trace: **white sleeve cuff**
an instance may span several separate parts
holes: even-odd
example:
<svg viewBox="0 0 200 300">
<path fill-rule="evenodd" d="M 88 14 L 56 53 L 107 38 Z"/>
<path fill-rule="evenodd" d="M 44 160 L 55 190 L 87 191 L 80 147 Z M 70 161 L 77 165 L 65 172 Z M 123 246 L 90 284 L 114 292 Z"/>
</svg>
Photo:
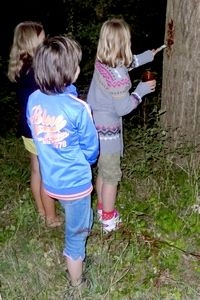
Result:
<svg viewBox="0 0 200 300">
<path fill-rule="evenodd" d="M 130 94 L 140 103 L 142 102 L 142 101 L 141 97 L 136 93 L 134 92 Z"/>
</svg>

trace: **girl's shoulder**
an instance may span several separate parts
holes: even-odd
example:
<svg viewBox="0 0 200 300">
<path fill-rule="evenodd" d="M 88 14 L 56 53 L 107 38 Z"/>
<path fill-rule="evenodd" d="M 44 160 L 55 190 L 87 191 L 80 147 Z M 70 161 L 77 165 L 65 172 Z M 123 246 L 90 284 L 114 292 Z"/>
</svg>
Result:
<svg viewBox="0 0 200 300">
<path fill-rule="evenodd" d="M 106 78 L 107 76 L 109 79 L 111 75 L 112 77 L 112 79 L 116 81 L 128 76 L 129 77 L 128 73 L 128 69 L 124 66 L 111 67 L 100 62 L 101 61 L 96 61 L 95 64 L 95 69 L 98 73 Z"/>
<path fill-rule="evenodd" d="M 34 73 L 33 69 L 31 68 L 25 72 L 21 72 L 20 76 L 16 78 L 16 80 L 18 84 L 19 89 L 25 90 L 29 91 L 30 94 L 38 88 L 38 86 L 35 80 Z"/>
<path fill-rule="evenodd" d="M 128 90 L 131 88 L 131 84 L 130 77 L 128 71 L 128 69 L 124 66 L 118 66 L 114 68 L 108 66 L 98 61 L 96 61 L 95 66 L 95 75 L 97 80 L 100 84 L 102 86 L 106 89 L 111 91 L 112 94 L 112 90 L 116 92 L 117 89 L 120 94 L 120 91 Z"/>
</svg>

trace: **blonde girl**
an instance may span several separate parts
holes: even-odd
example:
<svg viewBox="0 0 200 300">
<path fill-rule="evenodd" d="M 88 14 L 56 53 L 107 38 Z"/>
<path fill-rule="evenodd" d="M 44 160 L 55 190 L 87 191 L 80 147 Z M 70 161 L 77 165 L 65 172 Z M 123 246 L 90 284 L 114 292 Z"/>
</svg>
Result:
<svg viewBox="0 0 200 300">
<path fill-rule="evenodd" d="M 16 84 L 16 94 L 19 106 L 20 116 L 19 115 L 18 135 L 22 137 L 25 148 L 30 153 L 31 175 L 30 183 L 32 192 L 39 215 L 45 221 L 47 226 L 52 227 L 60 226 L 62 223 L 60 217 L 56 216 L 55 201 L 46 194 L 43 189 L 36 148 L 32 138 L 31 132 L 26 119 L 26 109 L 29 95 L 39 88 L 35 82 L 32 64 L 33 57 L 37 48 L 43 41 L 45 37 L 45 31 L 41 23 L 29 21 L 19 23 L 15 28 L 13 40 L 10 53 L 8 69 L 8 77 L 10 81 Z"/>
<path fill-rule="evenodd" d="M 114 18 L 104 22 L 101 28 L 97 49 L 94 71 L 87 98 L 87 102 L 89 103 L 93 113 L 94 120 L 100 141 L 100 155 L 98 161 L 98 170 L 96 182 L 96 190 L 98 199 L 97 210 L 99 219 L 105 233 L 116 230 L 121 221 L 119 214 L 115 207 L 117 194 L 118 183 L 120 182 L 122 174 L 120 166 L 120 160 L 123 153 L 122 117 L 128 114 L 138 106 L 142 101 L 142 97 L 147 94 L 155 91 L 156 81 L 140 82 L 134 91 L 130 92 L 132 85 L 129 74 L 129 70 L 153 61 L 154 56 L 159 50 L 148 50 L 141 54 L 137 55 L 133 55 L 131 49 L 131 35 L 129 25 L 122 19 Z"/>
</svg>

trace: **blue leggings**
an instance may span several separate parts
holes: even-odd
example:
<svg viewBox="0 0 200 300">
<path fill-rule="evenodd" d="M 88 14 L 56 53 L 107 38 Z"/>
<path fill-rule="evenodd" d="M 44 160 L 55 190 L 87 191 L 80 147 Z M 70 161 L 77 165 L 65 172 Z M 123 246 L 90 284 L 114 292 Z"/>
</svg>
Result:
<svg viewBox="0 0 200 300">
<path fill-rule="evenodd" d="M 91 194 L 85 197 L 77 200 L 58 200 L 64 209 L 65 213 L 65 244 L 64 248 L 63 255 L 75 260 L 79 259 L 84 260 L 86 252 L 86 241 L 91 229 L 93 222 L 93 212 L 91 206 Z"/>
</svg>

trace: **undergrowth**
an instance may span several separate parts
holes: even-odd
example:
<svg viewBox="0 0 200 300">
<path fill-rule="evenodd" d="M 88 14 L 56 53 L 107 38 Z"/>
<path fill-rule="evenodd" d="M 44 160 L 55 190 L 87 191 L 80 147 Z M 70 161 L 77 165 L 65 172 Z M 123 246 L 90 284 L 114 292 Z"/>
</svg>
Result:
<svg viewBox="0 0 200 300">
<path fill-rule="evenodd" d="M 123 178 L 119 188 L 117 207 L 121 214 L 123 224 L 119 230 L 108 235 L 104 235 L 97 220 L 95 211 L 96 199 L 95 191 L 93 195 L 94 225 L 87 244 L 87 258 L 85 264 L 85 272 L 92 284 L 91 289 L 85 292 L 80 299 L 111 300 L 200 300 L 200 241 L 199 237 L 200 219 L 199 178 L 199 162 L 193 159 L 192 152 L 182 153 L 181 157 L 184 158 L 184 165 L 174 159 L 175 155 L 169 152 L 164 143 L 165 137 L 163 133 L 157 129 L 134 129 L 128 122 L 124 129 L 125 152 L 122 162 Z M 1 266 L 1 300 L 8 300 L 24 299 L 29 300 L 55 300 L 66 299 L 65 294 L 67 287 L 67 282 L 62 250 L 64 239 L 64 228 L 50 229 L 45 227 L 38 218 L 30 190 L 29 183 L 29 159 L 20 139 L 10 138 L 0 138 L 0 152 L 1 188 L 0 192 L 1 202 Z M 57 202 L 57 208 L 62 215 L 62 210 Z M 93 169 L 94 177 L 97 170 Z"/>
</svg>

